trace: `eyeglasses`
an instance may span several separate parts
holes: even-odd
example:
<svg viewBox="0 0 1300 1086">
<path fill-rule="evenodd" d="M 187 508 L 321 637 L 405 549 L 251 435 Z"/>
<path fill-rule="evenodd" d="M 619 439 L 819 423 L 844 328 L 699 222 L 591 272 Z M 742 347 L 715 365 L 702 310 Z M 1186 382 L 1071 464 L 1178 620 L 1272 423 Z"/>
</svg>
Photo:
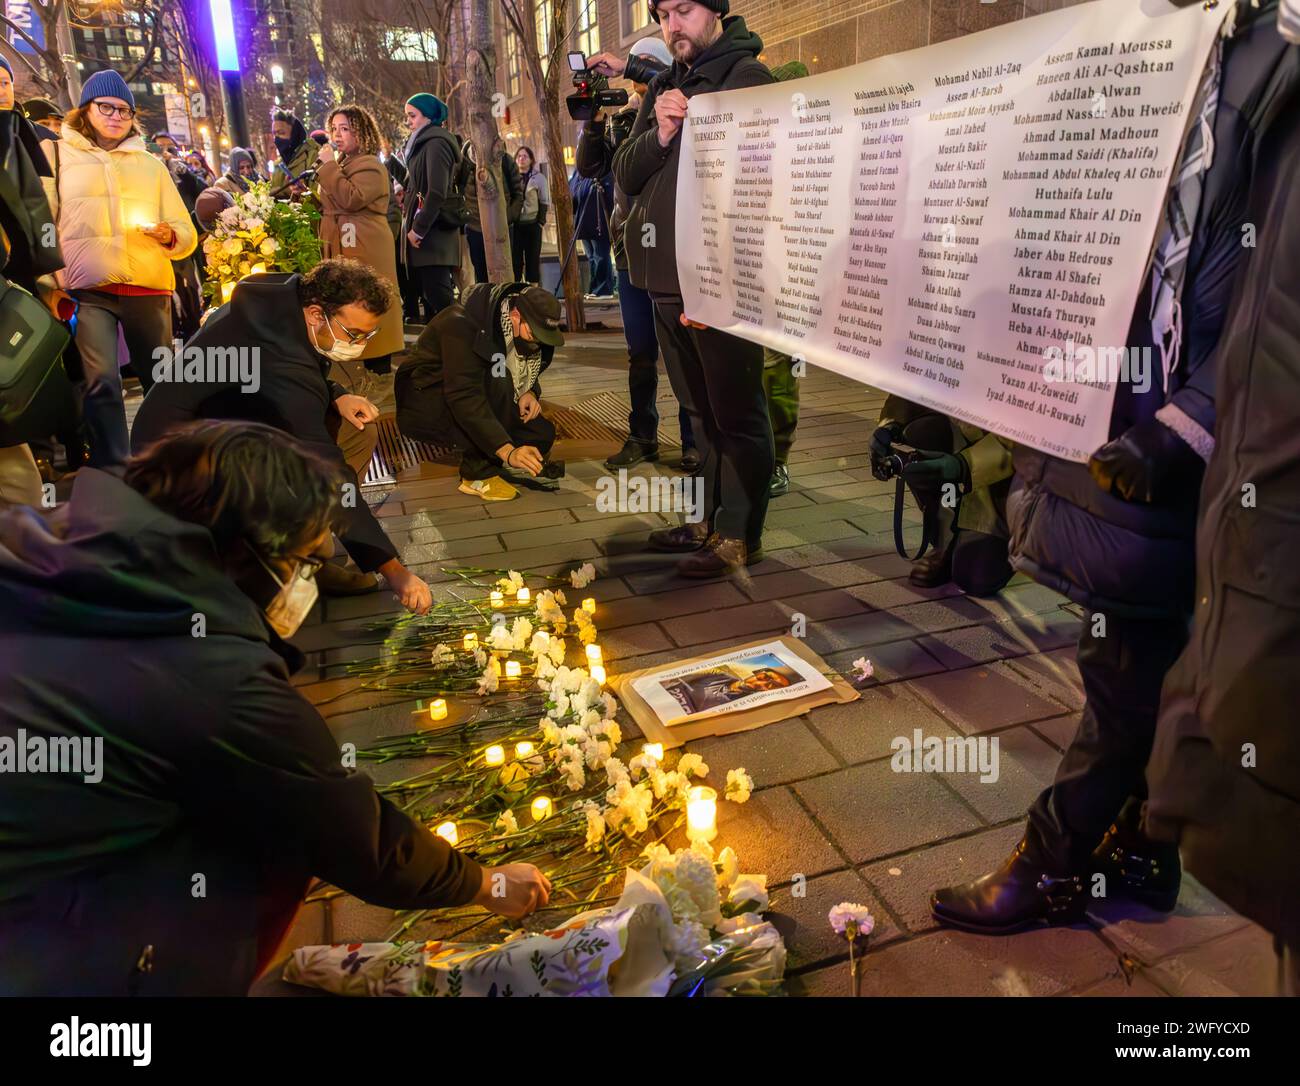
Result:
<svg viewBox="0 0 1300 1086">
<path fill-rule="evenodd" d="M 380 330 L 379 326 L 367 333 L 351 330 L 340 321 L 337 326 L 344 332 L 350 343 L 356 344 L 361 343 L 367 343 L 377 335 Z M 334 319 L 327 314 L 327 322 L 333 331 Z"/>
<path fill-rule="evenodd" d="M 115 106 L 108 102 L 101 100 L 94 100 L 94 104 L 97 108 L 100 114 L 107 117 L 117 116 L 123 119 L 132 119 L 136 114 L 136 110 L 128 106 Z"/>
</svg>

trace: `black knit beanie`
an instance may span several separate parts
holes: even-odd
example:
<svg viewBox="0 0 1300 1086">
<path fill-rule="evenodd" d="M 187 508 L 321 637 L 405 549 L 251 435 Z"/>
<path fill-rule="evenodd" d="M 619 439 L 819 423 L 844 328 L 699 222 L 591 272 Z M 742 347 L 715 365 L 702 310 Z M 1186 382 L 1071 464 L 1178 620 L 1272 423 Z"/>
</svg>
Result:
<svg viewBox="0 0 1300 1086">
<path fill-rule="evenodd" d="M 715 12 L 721 17 L 726 17 L 729 13 L 729 0 L 695 0 L 693 1 Z M 659 24 L 660 19 L 656 9 L 656 0 L 650 0 L 650 14 L 654 21 Z"/>
</svg>

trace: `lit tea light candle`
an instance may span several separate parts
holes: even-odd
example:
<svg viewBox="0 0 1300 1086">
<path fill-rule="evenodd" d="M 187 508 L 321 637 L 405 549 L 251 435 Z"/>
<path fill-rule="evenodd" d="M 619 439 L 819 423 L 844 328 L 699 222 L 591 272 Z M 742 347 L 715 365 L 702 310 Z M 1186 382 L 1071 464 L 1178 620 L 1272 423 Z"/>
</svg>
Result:
<svg viewBox="0 0 1300 1086">
<path fill-rule="evenodd" d="M 447 719 L 448 711 L 445 699 L 438 698 L 432 701 L 430 705 L 430 718 L 435 721 Z"/>
<path fill-rule="evenodd" d="M 504 601 L 503 593 L 497 589 L 490 592 L 490 603 L 493 608 L 499 608 L 503 607 Z"/>
<path fill-rule="evenodd" d="M 457 827 L 455 821 L 447 821 L 438 825 L 435 831 L 436 835 L 444 839 L 449 844 L 453 846 L 457 845 L 459 840 Z"/>
<path fill-rule="evenodd" d="M 534 636 L 541 644 L 549 644 L 549 633 L 544 630 L 538 630 Z"/>
<path fill-rule="evenodd" d="M 499 745 L 492 745 L 485 749 L 485 761 L 487 766 L 500 766 L 504 764 L 505 760 L 505 751 L 503 746 Z"/>
<path fill-rule="evenodd" d="M 221 299 L 223 304 L 229 302 L 235 285 L 233 282 L 226 282 L 221 285 Z"/>
<path fill-rule="evenodd" d="M 515 747 L 515 754 L 518 759 L 526 759 L 532 756 L 534 752 L 534 744 L 529 741 L 519 741 Z"/>
<path fill-rule="evenodd" d="M 589 670 L 591 678 L 601 685 L 605 685 L 607 678 L 606 669 L 601 665 L 592 665 Z"/>
<path fill-rule="evenodd" d="M 539 796 L 532 801 L 531 808 L 531 812 L 535 821 L 541 821 L 548 817 L 552 812 L 552 802 L 550 798 L 546 796 Z"/>
<path fill-rule="evenodd" d="M 531 597 L 530 589 L 526 586 L 522 586 L 517 590 L 516 599 L 518 603 L 524 604 L 529 602 Z"/>
<path fill-rule="evenodd" d="M 662 743 L 645 743 L 642 748 L 642 754 L 647 757 L 652 759 L 656 762 L 661 762 L 664 755 L 664 747 Z"/>
<path fill-rule="evenodd" d="M 521 677 L 521 666 L 519 661 L 511 659 L 506 661 L 505 668 L 505 675 L 507 679 L 517 679 Z"/>
<path fill-rule="evenodd" d="M 596 610 L 596 601 L 592 598 L 586 598 L 582 600 L 581 606 L 583 610 L 590 614 L 594 614 Z"/>
<path fill-rule="evenodd" d="M 587 658 L 590 664 L 595 665 L 603 663 L 602 651 L 599 645 L 593 643 L 587 645 L 585 650 Z"/>
<path fill-rule="evenodd" d="M 693 840 L 711 841 L 716 835 L 717 794 L 714 789 L 703 786 L 695 786 L 688 791 L 687 802 L 687 835 Z"/>
<path fill-rule="evenodd" d="M 476 632 L 467 632 L 463 638 L 463 646 L 466 651 L 474 651 L 478 646 L 478 638 Z"/>
</svg>

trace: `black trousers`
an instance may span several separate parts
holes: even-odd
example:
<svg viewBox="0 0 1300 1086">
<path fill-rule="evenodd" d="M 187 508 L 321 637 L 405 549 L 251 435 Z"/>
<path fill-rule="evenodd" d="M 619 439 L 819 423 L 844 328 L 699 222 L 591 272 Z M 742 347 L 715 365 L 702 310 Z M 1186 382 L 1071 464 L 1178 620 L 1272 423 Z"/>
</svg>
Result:
<svg viewBox="0 0 1300 1086">
<path fill-rule="evenodd" d="M 408 273 L 418 277 L 420 292 L 423 298 L 426 312 L 426 320 L 430 320 L 454 301 L 454 267 L 440 265 L 416 266 L 408 269 Z"/>
<path fill-rule="evenodd" d="M 1029 810 L 1027 835 L 1030 855 L 1042 861 L 1049 874 L 1060 875 L 1084 872 L 1090 855 L 1131 796 L 1139 800 L 1146 798 L 1145 769 L 1151 753 L 1163 680 L 1185 645 L 1190 631 L 1185 619 L 1134 619 L 1107 613 L 1103 636 L 1094 636 L 1094 611 L 1086 613 L 1076 656 L 1087 699 L 1077 731 L 1059 766 L 1053 784 L 1042 792 Z"/>
<path fill-rule="evenodd" d="M 465 233 L 467 244 L 475 274 L 475 283 L 488 283 L 488 274 L 484 240 L 482 231 L 467 226 Z"/>
<path fill-rule="evenodd" d="M 769 499 L 769 486 L 774 467 L 774 444 L 763 384 L 763 350 L 760 346 L 712 328 L 694 329 L 679 323 L 683 310 L 681 300 L 655 298 L 656 334 L 674 394 L 690 417 L 696 445 L 702 461 L 705 519 L 711 530 L 724 537 L 742 539 L 751 550 L 760 546 Z"/>
<path fill-rule="evenodd" d="M 515 280 L 533 283 L 540 283 L 540 255 L 542 243 L 543 229 L 542 225 L 536 222 L 528 223 L 518 222 L 513 227 L 512 249 Z"/>
<path fill-rule="evenodd" d="M 552 422 L 540 414 L 527 423 L 520 421 L 517 405 L 511 401 L 508 410 L 499 411 L 497 417 L 509 435 L 511 443 L 518 447 L 535 446 L 545 460 L 554 443 L 557 434 Z M 483 450 L 476 447 L 455 419 L 451 417 L 451 435 L 454 442 L 462 451 L 460 475 L 463 480 L 475 481 L 500 476 L 503 466 L 493 450 Z"/>
</svg>

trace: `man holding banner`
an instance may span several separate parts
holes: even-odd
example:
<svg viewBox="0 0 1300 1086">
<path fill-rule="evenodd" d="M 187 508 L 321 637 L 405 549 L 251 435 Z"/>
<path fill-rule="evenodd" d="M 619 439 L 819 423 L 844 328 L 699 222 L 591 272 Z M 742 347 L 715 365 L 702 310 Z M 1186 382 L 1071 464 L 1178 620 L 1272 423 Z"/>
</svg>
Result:
<svg viewBox="0 0 1300 1086">
<path fill-rule="evenodd" d="M 703 464 L 705 516 L 702 522 L 652 532 L 649 545 L 656 550 L 687 553 L 677 569 L 685 577 L 708 577 L 733 573 L 762 559 L 762 535 L 774 462 L 773 441 L 763 386 L 763 351 L 759 345 L 685 319 L 675 246 L 676 195 L 682 131 L 690 97 L 697 94 L 773 83 L 773 77 L 757 57 L 763 45 L 739 17 L 727 17 L 729 0 L 651 0 L 650 9 L 674 58 L 673 66 L 650 84 L 631 134 L 615 154 L 614 171 L 617 184 L 632 201 L 624 236 L 631 282 L 650 293 L 655 303 L 657 336 L 674 393 L 690 416 Z"/>
</svg>

